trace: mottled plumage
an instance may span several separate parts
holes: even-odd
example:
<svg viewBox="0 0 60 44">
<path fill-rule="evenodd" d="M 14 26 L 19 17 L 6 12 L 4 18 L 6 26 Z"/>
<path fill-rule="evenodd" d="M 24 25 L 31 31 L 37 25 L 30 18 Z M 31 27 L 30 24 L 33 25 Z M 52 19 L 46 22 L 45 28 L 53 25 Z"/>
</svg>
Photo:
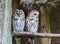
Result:
<svg viewBox="0 0 60 44">
<path fill-rule="evenodd" d="M 28 15 L 28 17 L 26 19 L 26 24 L 27 22 L 26 26 L 29 32 L 33 32 L 33 33 L 37 32 L 38 28 L 39 21 L 38 17 L 39 15 L 39 11 L 36 10 L 32 10 Z"/>
<path fill-rule="evenodd" d="M 16 34 L 17 33 L 24 31 L 25 21 L 25 15 L 24 11 L 20 9 L 21 10 L 17 9 L 16 9 L 15 13 L 13 15 L 13 30 Z"/>
</svg>

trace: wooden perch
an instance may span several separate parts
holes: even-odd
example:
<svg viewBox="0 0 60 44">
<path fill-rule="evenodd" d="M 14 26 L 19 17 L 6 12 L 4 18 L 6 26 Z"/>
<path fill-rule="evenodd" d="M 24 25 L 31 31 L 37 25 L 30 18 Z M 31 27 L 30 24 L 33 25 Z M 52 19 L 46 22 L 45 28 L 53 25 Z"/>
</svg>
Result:
<svg viewBox="0 0 60 44">
<path fill-rule="evenodd" d="M 17 34 L 15 33 L 14 32 L 15 36 L 20 37 L 26 37 L 24 36 L 33 37 L 39 37 L 50 38 L 60 38 L 60 34 L 56 34 L 46 33 L 35 33 L 25 32 L 21 32 Z"/>
</svg>

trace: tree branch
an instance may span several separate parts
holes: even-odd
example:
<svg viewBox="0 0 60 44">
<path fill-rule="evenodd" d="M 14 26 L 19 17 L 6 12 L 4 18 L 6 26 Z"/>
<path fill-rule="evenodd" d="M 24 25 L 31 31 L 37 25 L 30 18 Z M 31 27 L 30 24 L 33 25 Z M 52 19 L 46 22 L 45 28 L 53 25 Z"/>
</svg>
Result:
<svg viewBox="0 0 60 44">
<path fill-rule="evenodd" d="M 24 36 L 33 37 L 39 37 L 50 38 L 60 38 L 60 34 L 56 34 L 46 33 L 35 33 L 25 32 L 22 32 L 18 33 L 14 33 L 15 35 L 13 36 L 22 37 L 26 37 Z"/>
</svg>

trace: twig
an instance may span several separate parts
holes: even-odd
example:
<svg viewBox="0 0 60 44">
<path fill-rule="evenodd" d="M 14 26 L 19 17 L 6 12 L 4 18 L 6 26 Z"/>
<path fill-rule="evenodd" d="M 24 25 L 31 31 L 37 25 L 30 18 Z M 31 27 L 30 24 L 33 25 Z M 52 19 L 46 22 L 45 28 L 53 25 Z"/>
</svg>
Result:
<svg viewBox="0 0 60 44">
<path fill-rule="evenodd" d="M 50 38 L 60 38 L 60 34 L 56 34 L 46 33 L 35 33 L 25 32 L 21 32 L 19 33 L 15 33 L 14 32 L 15 36 L 19 37 L 23 36 L 22 37 L 26 36 L 31 37 L 39 37 Z"/>
</svg>

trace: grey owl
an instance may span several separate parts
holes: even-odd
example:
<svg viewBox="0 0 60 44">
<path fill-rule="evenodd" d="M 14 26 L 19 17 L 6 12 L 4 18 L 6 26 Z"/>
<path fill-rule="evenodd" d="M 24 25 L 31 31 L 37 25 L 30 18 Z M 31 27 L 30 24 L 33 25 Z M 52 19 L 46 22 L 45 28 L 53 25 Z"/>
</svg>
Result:
<svg viewBox="0 0 60 44">
<path fill-rule="evenodd" d="M 13 29 L 14 33 L 18 33 L 24 31 L 25 21 L 25 14 L 23 10 L 22 9 L 18 10 L 20 9 L 16 9 L 15 13 L 13 15 Z"/>
<path fill-rule="evenodd" d="M 36 33 L 38 29 L 39 20 L 38 15 L 39 17 L 39 11 L 35 10 L 32 10 L 28 15 L 28 17 L 26 19 L 26 26 L 29 32 L 34 33 Z"/>
</svg>

